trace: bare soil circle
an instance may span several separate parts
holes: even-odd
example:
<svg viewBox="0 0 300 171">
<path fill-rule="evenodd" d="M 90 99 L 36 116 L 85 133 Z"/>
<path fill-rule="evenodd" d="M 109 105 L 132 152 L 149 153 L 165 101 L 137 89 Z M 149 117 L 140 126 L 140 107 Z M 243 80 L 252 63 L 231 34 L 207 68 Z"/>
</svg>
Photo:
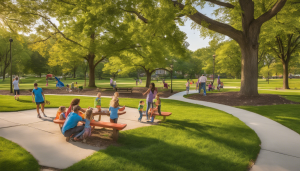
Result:
<svg viewBox="0 0 300 171">
<path fill-rule="evenodd" d="M 226 92 L 222 93 L 209 93 L 204 96 L 202 94 L 193 94 L 188 97 L 190 99 L 204 101 L 227 105 L 230 106 L 256 106 L 269 105 L 290 104 L 300 104 L 297 102 L 295 102 L 288 100 L 282 96 L 269 94 L 261 94 L 258 96 L 243 96 L 239 95 L 239 92 Z"/>
</svg>

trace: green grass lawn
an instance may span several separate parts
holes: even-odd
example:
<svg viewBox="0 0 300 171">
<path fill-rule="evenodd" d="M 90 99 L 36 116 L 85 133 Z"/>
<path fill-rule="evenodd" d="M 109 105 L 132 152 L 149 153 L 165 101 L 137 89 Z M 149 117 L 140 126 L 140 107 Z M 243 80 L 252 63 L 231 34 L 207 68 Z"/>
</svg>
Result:
<svg viewBox="0 0 300 171">
<path fill-rule="evenodd" d="M 264 116 L 277 122 L 291 129 L 300 134 L 300 105 L 284 104 L 280 105 L 276 105 L 256 106 L 238 106 L 238 108 L 244 109 Z M 259 93 L 262 94 L 276 94 L 281 96 L 289 100 L 297 102 L 300 102 L 300 91 L 294 91 L 290 90 L 285 91 L 260 90 Z M 187 98 L 193 94 L 191 94 L 183 96 Z M 213 93 L 217 93 L 219 92 L 215 92 Z M 211 93 L 213 92 L 208 92 Z"/>
<path fill-rule="evenodd" d="M 218 170 L 223 171 L 242 170 L 246 170 L 251 160 L 255 160 L 260 149 L 259 145 L 260 141 L 255 132 L 238 119 L 224 112 L 202 106 L 171 100 L 162 99 L 162 110 L 174 113 L 166 119 L 167 121 L 158 125 L 120 132 L 119 142 L 120 146 L 111 146 L 104 150 L 98 151 L 91 156 L 77 163 L 66 170 L 163 170 L 209 170 L 214 171 Z M 30 102 L 31 96 L 21 96 L 21 101 L 15 101 L 12 96 L 0 96 L 0 105 L 6 108 L 1 107 L 0 111 L 13 111 L 34 108 L 34 104 Z M 47 99 L 51 101 L 50 107 L 57 107 L 61 105 L 68 106 L 71 100 L 76 97 L 64 96 L 46 96 Z M 120 105 L 137 108 L 139 99 L 134 99 L 120 98 Z M 89 97 L 79 97 L 81 100 L 80 107 L 87 107 L 93 105 L 93 98 Z M 109 99 L 103 98 L 102 103 L 104 107 L 108 107 Z"/>
<path fill-rule="evenodd" d="M 25 79 L 21 79 L 20 84 L 20 89 L 33 89 L 33 83 L 37 82 L 41 88 L 46 88 L 55 89 L 56 81 L 54 80 L 49 80 L 49 85 L 50 86 L 46 87 L 46 82 L 45 78 L 33 77 L 26 77 Z M 258 89 L 273 89 L 282 87 L 283 81 L 282 79 L 271 79 L 269 84 L 263 79 L 258 79 Z M 118 87 L 145 87 L 146 81 L 146 77 L 142 77 L 143 83 L 136 86 L 134 78 L 119 78 L 115 79 Z M 239 89 L 240 85 L 240 79 L 221 79 L 225 87 L 235 88 Z M 178 91 L 184 91 L 185 87 L 186 79 L 173 79 L 173 90 Z M 110 87 L 109 79 L 104 79 L 102 80 L 96 80 L 96 87 L 106 88 Z M 77 79 L 67 78 L 66 80 L 62 79 L 61 81 L 66 84 L 70 84 L 73 82 L 78 82 L 78 85 L 84 85 L 84 79 Z M 300 79 L 290 79 L 289 82 L 290 88 L 294 90 L 295 88 L 300 89 Z M 8 77 L 5 81 L 0 80 L 0 90 L 10 90 L 10 82 Z M 157 87 L 163 87 L 162 81 L 157 81 L 153 81 Z M 167 84 L 171 84 L 171 79 L 166 79 Z M 191 85 L 191 89 L 195 89 L 195 84 Z M 197 82 L 197 79 L 192 79 L 196 82 Z M 167 91 L 165 88 L 163 91 Z M 215 78 L 215 82 L 217 81 Z M 88 79 L 87 84 L 88 86 Z"/>
<path fill-rule="evenodd" d="M 18 145 L 12 142 L 1 137 L 0 138 L 0 170 L 5 171 L 39 171 L 39 165 L 36 159 L 28 152 L 24 149 Z"/>
<path fill-rule="evenodd" d="M 300 109 L 300 105 L 296 105 L 286 104 L 285 105 L 281 105 L 263 106 L 239 106 L 239 108 L 247 110 L 253 112 L 257 113 L 275 121 L 293 130 L 299 134 L 300 134 L 300 112 L 299 114 Z"/>
</svg>

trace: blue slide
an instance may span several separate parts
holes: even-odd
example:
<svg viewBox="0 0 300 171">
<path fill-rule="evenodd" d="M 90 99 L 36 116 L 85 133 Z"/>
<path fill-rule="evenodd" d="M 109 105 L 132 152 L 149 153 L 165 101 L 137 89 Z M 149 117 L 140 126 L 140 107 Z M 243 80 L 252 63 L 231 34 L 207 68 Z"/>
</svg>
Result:
<svg viewBox="0 0 300 171">
<path fill-rule="evenodd" d="M 60 87 L 58 88 L 64 87 L 64 83 L 60 81 L 56 76 L 55 78 L 57 81 L 56 87 Z"/>
</svg>

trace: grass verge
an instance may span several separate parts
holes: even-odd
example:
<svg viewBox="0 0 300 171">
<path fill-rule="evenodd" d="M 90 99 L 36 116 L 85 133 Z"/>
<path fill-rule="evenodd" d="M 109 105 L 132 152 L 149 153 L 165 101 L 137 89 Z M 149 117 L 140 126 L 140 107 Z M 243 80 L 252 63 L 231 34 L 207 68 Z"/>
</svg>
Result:
<svg viewBox="0 0 300 171">
<path fill-rule="evenodd" d="M 39 169 L 39 165 L 36 159 L 28 152 L 24 149 L 18 145 L 8 140 L 1 137 L 0 138 L 0 170 L 7 171 L 11 170 L 12 171 L 38 171 Z"/>
</svg>

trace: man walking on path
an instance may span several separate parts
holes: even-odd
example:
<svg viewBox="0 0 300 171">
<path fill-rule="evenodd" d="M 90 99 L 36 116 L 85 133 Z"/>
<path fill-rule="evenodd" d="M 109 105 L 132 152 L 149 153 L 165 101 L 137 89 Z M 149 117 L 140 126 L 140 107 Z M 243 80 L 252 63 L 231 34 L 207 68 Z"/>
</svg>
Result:
<svg viewBox="0 0 300 171">
<path fill-rule="evenodd" d="M 206 85 L 207 77 L 205 76 L 204 75 L 203 73 L 201 77 L 200 76 L 198 80 L 199 84 L 199 95 L 201 91 L 202 88 L 204 91 L 203 95 L 206 96 Z"/>
<path fill-rule="evenodd" d="M 41 117 L 39 110 L 39 106 L 41 105 L 41 110 L 45 118 L 46 117 L 47 117 L 44 112 L 45 98 L 42 88 L 39 88 L 37 83 L 34 83 L 34 88 L 32 92 L 32 100 L 33 104 L 34 102 L 36 103 L 37 115 L 38 118 L 42 118 Z"/>
<path fill-rule="evenodd" d="M 20 91 L 19 90 L 19 81 L 18 77 L 15 77 L 15 78 L 12 83 L 14 88 L 15 100 L 19 100 Z"/>
</svg>

